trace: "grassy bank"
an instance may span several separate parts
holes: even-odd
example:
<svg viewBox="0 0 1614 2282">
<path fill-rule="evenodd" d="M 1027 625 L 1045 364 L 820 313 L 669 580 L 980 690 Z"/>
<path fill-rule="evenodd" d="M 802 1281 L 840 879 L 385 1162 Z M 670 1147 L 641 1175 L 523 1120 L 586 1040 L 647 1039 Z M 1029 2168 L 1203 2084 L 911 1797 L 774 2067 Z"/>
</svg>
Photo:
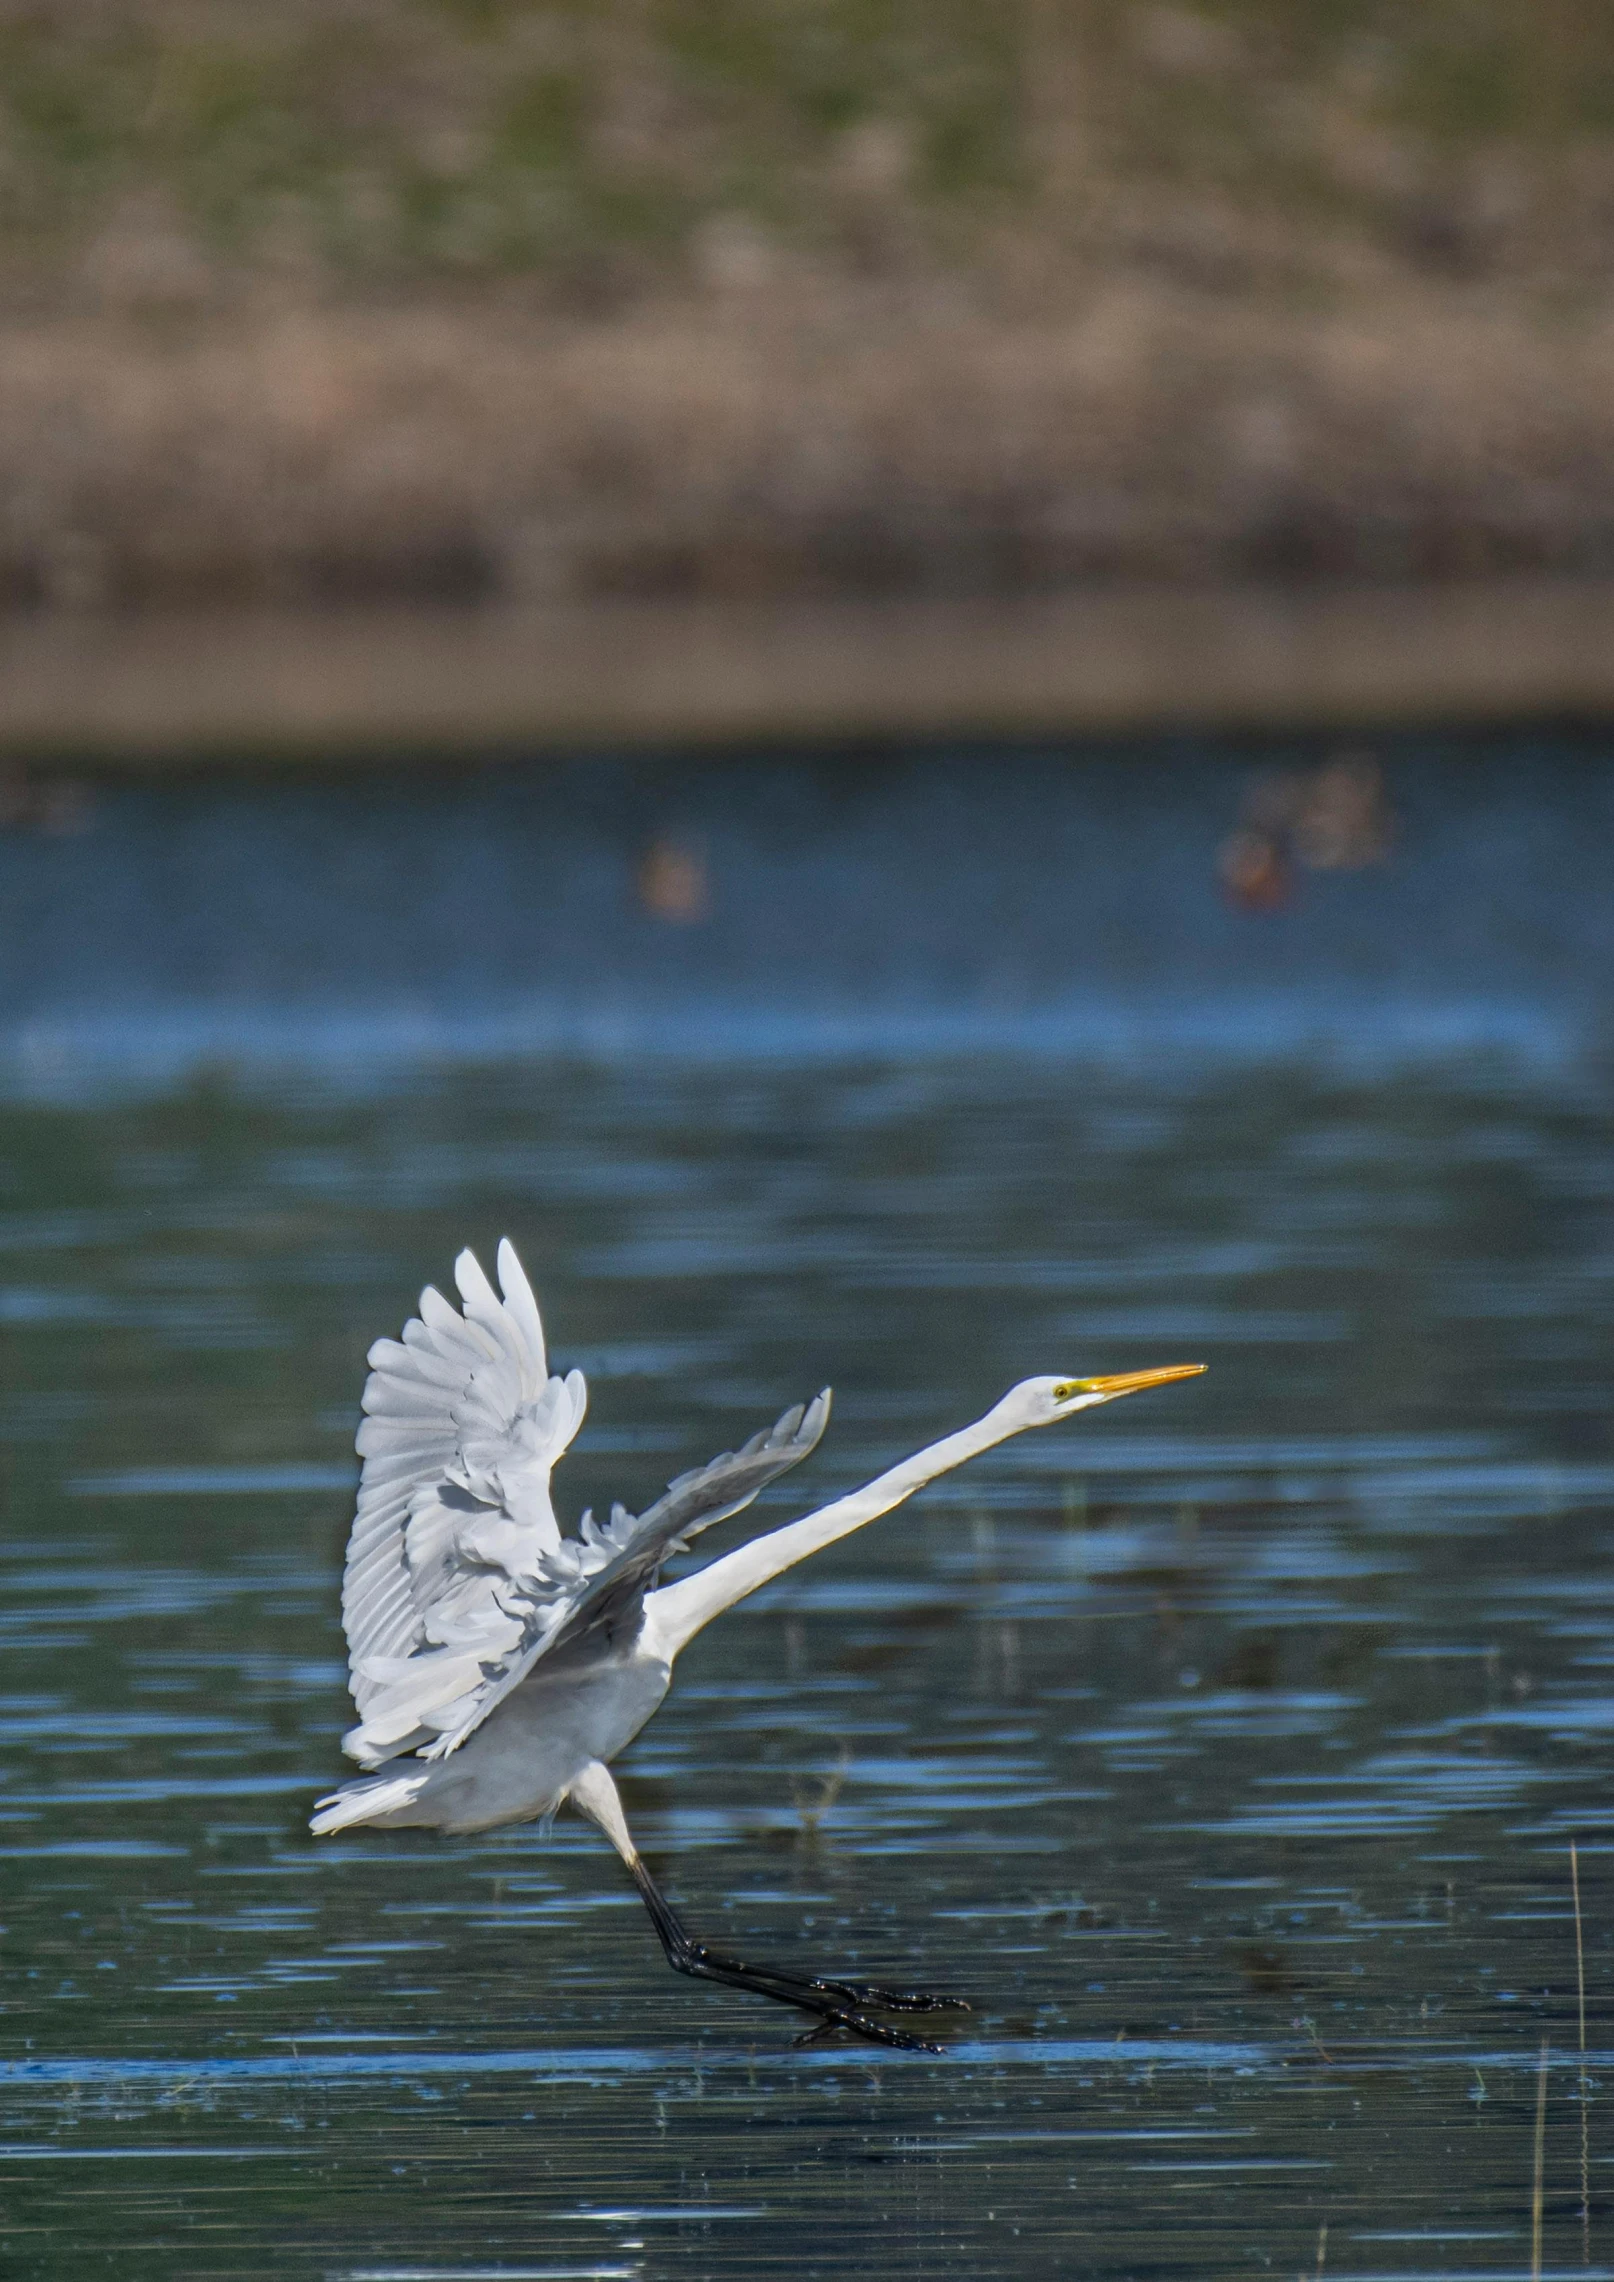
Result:
<svg viewBox="0 0 1614 2282">
<path fill-rule="evenodd" d="M 1614 550 L 1614 18 L 1597 0 L 1421 0 L 1219 0 L 1194 8 L 1098 0 L 618 0 L 544 8 L 487 0 L 42 2 L 0 11 L 0 590 L 15 603 L 407 593 L 994 591 L 1106 576 L 1457 575 L 1516 568 L 1606 569 Z"/>
</svg>

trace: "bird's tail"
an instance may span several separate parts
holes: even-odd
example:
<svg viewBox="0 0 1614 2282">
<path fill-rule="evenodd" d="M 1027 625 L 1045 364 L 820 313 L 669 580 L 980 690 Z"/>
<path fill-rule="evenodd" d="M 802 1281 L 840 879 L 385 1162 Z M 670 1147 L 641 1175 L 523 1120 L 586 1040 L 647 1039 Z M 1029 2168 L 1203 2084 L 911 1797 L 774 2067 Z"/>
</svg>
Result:
<svg viewBox="0 0 1614 2282">
<path fill-rule="evenodd" d="M 394 1776 L 348 1784 L 319 1801 L 309 1826 L 314 1835 L 327 1835 L 355 1825 L 404 1825 L 416 1819 L 409 1811 L 430 1779 L 429 1769 L 415 1774 Z"/>
</svg>

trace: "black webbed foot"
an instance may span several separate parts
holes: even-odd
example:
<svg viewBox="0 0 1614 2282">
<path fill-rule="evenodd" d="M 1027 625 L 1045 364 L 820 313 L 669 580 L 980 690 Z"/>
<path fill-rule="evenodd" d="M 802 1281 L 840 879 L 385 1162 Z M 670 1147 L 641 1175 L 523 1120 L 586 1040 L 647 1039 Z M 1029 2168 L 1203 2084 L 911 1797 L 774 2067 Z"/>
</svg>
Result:
<svg viewBox="0 0 1614 2282">
<path fill-rule="evenodd" d="M 680 1973 L 753 1993 L 818 2015 L 815 2025 L 796 2041 L 803 2046 L 822 2042 L 839 2032 L 897 2049 L 939 2054 L 943 2048 L 875 2017 L 881 2011 L 929 2013 L 970 2010 L 966 2001 L 949 1995 L 887 1990 L 880 1986 L 798 1974 L 725 1956 L 691 1937 L 640 1859 L 632 1865 L 635 1880 L 652 1918 L 669 1964 Z"/>
<path fill-rule="evenodd" d="M 877 2042 L 892 2048 L 942 2057 L 944 2047 L 897 2029 L 855 2009 L 827 2011 L 814 2025 L 801 2033 L 792 2042 L 797 2050 L 829 2042 L 841 2031 L 866 2041 Z"/>
<path fill-rule="evenodd" d="M 952 1994 L 936 1992 L 893 1991 L 874 1984 L 851 1983 L 815 1976 L 811 1984 L 855 2008 L 925 2013 L 942 2012 L 969 2012 L 972 2008 L 967 2000 Z"/>
<path fill-rule="evenodd" d="M 667 1954 L 675 1969 L 818 2014 L 818 2023 L 797 2042 L 822 2042 L 837 2031 L 894 2048 L 938 2054 L 943 2048 L 875 2017 L 876 2011 L 887 2008 L 902 2011 L 952 2009 L 947 2000 L 920 1999 L 859 1984 L 845 1984 L 818 1977 L 804 1977 L 772 1967 L 755 1965 L 711 1951 L 703 1942 L 686 1940 L 677 1953 L 669 1946 Z"/>
</svg>

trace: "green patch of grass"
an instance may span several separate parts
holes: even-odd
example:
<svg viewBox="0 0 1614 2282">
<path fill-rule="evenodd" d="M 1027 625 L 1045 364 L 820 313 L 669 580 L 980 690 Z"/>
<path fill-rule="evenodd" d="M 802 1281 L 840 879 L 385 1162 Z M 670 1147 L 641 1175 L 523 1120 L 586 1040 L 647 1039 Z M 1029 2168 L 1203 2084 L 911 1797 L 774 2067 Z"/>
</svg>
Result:
<svg viewBox="0 0 1614 2282">
<path fill-rule="evenodd" d="M 1605 146 L 1614 173 L 1614 12 L 1604 0 L 1424 0 L 1414 9 L 1379 0 L 999 0 L 555 0 L 336 0 L 297 12 L 128 0 L 116 11 L 39 8 L 0 26 L 0 263 L 48 258 L 60 270 L 130 196 L 154 193 L 206 243 L 247 261 L 294 212 L 329 265 L 357 273 L 566 268 L 628 246 L 678 259 L 684 241 L 712 213 L 743 211 L 782 240 L 832 246 L 850 199 L 863 226 L 883 201 L 907 244 L 968 261 L 976 224 L 1058 232 L 1073 214 L 1099 210 L 1095 189 L 1155 182 L 1230 199 L 1300 245 L 1320 217 L 1374 231 L 1395 195 L 1338 155 L 1352 140 L 1400 139 L 1411 171 L 1445 168 L 1456 181 L 1470 157 L 1499 150 L 1540 177 L 1539 205 L 1570 196 L 1562 153 Z M 898 156 L 871 171 L 857 138 L 867 126 Z M 1307 125 L 1327 113 L 1332 141 Z"/>
<path fill-rule="evenodd" d="M 579 77 L 546 70 L 515 86 L 505 98 L 494 141 L 495 153 L 507 164 L 542 172 L 575 170 L 583 160 L 590 105 L 585 89 Z"/>
</svg>

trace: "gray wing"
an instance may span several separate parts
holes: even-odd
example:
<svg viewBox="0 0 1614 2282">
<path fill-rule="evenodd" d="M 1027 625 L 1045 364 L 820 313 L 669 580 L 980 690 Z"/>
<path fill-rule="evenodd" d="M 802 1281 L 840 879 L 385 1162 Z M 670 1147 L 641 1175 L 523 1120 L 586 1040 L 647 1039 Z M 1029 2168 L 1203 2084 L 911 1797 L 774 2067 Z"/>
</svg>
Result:
<svg viewBox="0 0 1614 2282">
<path fill-rule="evenodd" d="M 554 1641 L 555 1647 L 593 1632 L 610 1631 L 637 1619 L 637 1612 L 669 1555 L 686 1550 L 690 1539 L 747 1507 L 765 1486 L 810 1454 L 821 1438 L 829 1417 L 831 1391 L 826 1388 L 807 1405 L 792 1406 L 770 1428 L 751 1438 L 738 1452 L 722 1454 L 706 1465 L 676 1478 L 658 1501 L 624 1528 L 613 1516 L 614 1550 L 612 1559 L 591 1577 L 588 1590 Z"/>
<path fill-rule="evenodd" d="M 657 1502 L 636 1518 L 619 1506 L 603 1528 L 584 1515 L 579 1539 L 564 1539 L 543 1565 L 549 1598 L 534 1613 L 527 1641 L 513 1654 L 505 1655 L 456 1727 L 420 1750 L 421 1758 L 442 1758 L 458 1748 L 549 1651 L 564 1642 L 638 1621 L 638 1611 L 666 1559 L 697 1534 L 747 1507 L 766 1485 L 810 1454 L 821 1438 L 829 1415 L 831 1392 L 825 1388 L 808 1406 L 796 1405 L 739 1449 L 675 1479 Z M 566 1575 L 573 1580 L 565 1614 L 560 1613 Z"/>
</svg>

